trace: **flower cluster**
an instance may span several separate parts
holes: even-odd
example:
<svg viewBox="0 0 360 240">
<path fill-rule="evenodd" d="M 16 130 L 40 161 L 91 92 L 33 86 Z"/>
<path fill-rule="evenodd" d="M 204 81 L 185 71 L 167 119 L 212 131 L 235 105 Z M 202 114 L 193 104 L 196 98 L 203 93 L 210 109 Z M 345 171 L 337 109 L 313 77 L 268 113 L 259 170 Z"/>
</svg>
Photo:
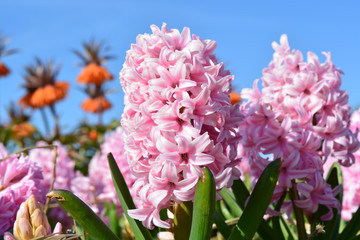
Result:
<svg viewBox="0 0 360 240">
<path fill-rule="evenodd" d="M 70 190 L 71 180 L 74 178 L 75 174 L 74 170 L 75 166 L 75 162 L 68 156 L 68 152 L 66 148 L 59 142 L 57 141 L 52 144 L 57 146 L 57 156 L 55 154 L 53 149 L 46 148 L 42 148 L 32 149 L 29 153 L 29 159 L 32 161 L 37 162 L 39 166 L 41 166 L 44 177 L 43 184 L 47 189 L 50 189 L 50 184 L 55 176 L 54 188 L 55 189 L 61 189 Z M 36 146 L 48 146 L 45 142 L 41 141 L 36 144 Z M 56 156 L 56 168 L 55 175 L 53 177 L 54 162 Z"/>
<path fill-rule="evenodd" d="M 334 66 L 331 60 L 330 53 L 324 53 L 327 59 L 324 63 L 320 63 L 318 57 L 310 51 L 307 56 L 307 62 L 303 62 L 303 54 L 299 51 L 290 49 L 286 35 L 281 35 L 280 44 L 273 43 L 274 53 L 273 59 L 267 68 L 263 70 L 263 87 L 261 91 L 257 88 L 258 80 L 254 81 L 254 88 L 243 90 L 241 98 L 249 100 L 242 104 L 241 108 L 246 115 L 246 119 L 241 124 L 239 130 L 242 137 L 241 144 L 244 161 L 248 160 L 254 176 L 258 177 L 262 171 L 272 159 L 283 158 L 282 166 L 278 184 L 274 194 L 274 200 L 278 199 L 287 189 L 292 187 L 296 179 L 296 187 L 300 196 L 300 200 L 296 201 L 297 206 L 303 208 L 305 212 L 314 213 L 320 204 L 327 206 L 330 211 L 323 219 L 332 218 L 332 213 L 331 209 L 340 207 L 334 196 L 336 189 L 332 189 L 325 181 L 323 177 L 323 163 L 329 159 L 334 159 L 344 166 L 350 166 L 354 161 L 353 154 L 359 146 L 359 142 L 349 128 L 350 108 L 347 104 L 348 98 L 347 92 L 340 90 L 342 72 Z"/>
<path fill-rule="evenodd" d="M 170 29 L 164 24 L 160 30 L 157 26 L 151 26 L 152 34 L 144 34 L 137 37 L 136 42 L 127 53 L 126 60 L 120 73 L 120 80 L 125 93 L 125 108 L 121 123 L 126 133 L 125 146 L 128 161 L 132 172 L 137 178 L 132 189 L 136 193 L 135 202 L 137 209 L 129 211 L 130 216 L 143 222 L 146 227 L 151 228 L 155 225 L 161 227 L 170 228 L 169 221 L 160 220 L 159 210 L 172 206 L 174 202 L 188 201 L 193 199 L 195 187 L 204 166 L 209 166 L 215 178 L 217 189 L 231 185 L 233 179 L 239 177 L 239 171 L 235 168 L 236 148 L 238 139 L 235 128 L 242 117 L 237 106 L 232 106 L 230 102 L 231 83 L 233 78 L 218 61 L 213 53 L 216 47 L 216 42 L 209 40 L 204 40 L 195 35 L 191 36 L 189 28 L 184 28 L 181 33 L 175 29 Z"/>
<path fill-rule="evenodd" d="M 24 78 L 26 82 L 23 86 L 27 92 L 25 96 L 19 100 L 20 104 L 26 107 L 37 108 L 43 108 L 47 106 L 53 106 L 57 102 L 65 98 L 69 89 L 69 84 L 64 81 L 57 81 L 56 78 L 59 73 L 60 69 L 59 67 L 55 67 L 53 62 L 44 63 L 40 59 L 36 58 L 35 60 L 35 64 L 26 67 L 26 74 Z"/>
<path fill-rule="evenodd" d="M 0 236 L 4 234 L 4 232 L 12 228 L 16 215 L 16 213 L 20 206 L 29 196 L 34 195 L 39 201 L 44 202 L 46 197 L 44 195 L 46 190 L 42 184 L 42 178 L 43 180 L 41 169 L 36 163 L 29 161 L 28 157 L 24 157 L 23 155 L 13 155 L 4 160 L 0 160 Z M 0 159 L 7 157 L 8 153 L 1 143 L 0 146 Z"/>
<path fill-rule="evenodd" d="M 350 167 L 342 167 L 343 181 L 343 200 L 341 216 L 345 221 L 349 221 L 352 217 L 352 215 L 357 209 L 360 205 L 360 150 L 358 150 L 354 153 L 355 159 L 355 163 Z M 360 111 L 359 109 L 352 113 L 350 121 L 350 128 L 353 132 L 358 134 L 358 131 L 360 131 Z M 336 159 L 331 159 L 324 164 L 324 169 L 327 173 L 331 166 Z M 357 140 L 360 140 L 359 135 Z"/>
<path fill-rule="evenodd" d="M 129 188 L 130 188 L 135 180 L 134 176 L 130 172 L 130 168 L 125 157 L 123 140 L 123 131 L 121 127 L 117 127 L 119 128 L 105 136 L 105 140 L 101 147 L 101 152 L 96 153 L 89 165 L 89 176 L 84 176 L 78 173 L 77 177 L 72 180 L 72 191 L 90 206 L 94 210 L 101 215 L 103 215 L 103 204 L 113 202 L 115 203 L 120 212 L 121 208 L 113 183 L 107 159 L 107 155 L 110 151 L 113 154 L 114 158 L 126 181 Z"/>
<path fill-rule="evenodd" d="M 110 103 L 106 97 L 106 92 L 104 88 L 104 83 L 114 78 L 111 74 L 103 65 L 103 64 L 114 56 L 102 55 L 109 49 L 106 47 L 104 47 L 102 42 L 98 42 L 94 40 L 90 40 L 89 42 L 83 42 L 84 53 L 83 53 L 74 49 L 74 53 L 82 60 L 83 68 L 77 78 L 78 83 L 86 85 L 85 92 L 88 96 L 83 102 L 81 106 L 84 111 L 93 113 L 97 114 L 101 114 L 112 107 L 111 103 Z"/>
<path fill-rule="evenodd" d="M 53 189 L 60 189 L 71 190 L 71 182 L 75 175 L 75 161 L 69 157 L 68 152 L 65 146 L 58 141 L 54 141 L 53 145 L 57 146 L 57 154 L 55 155 L 54 149 L 46 148 L 40 148 L 32 149 L 29 153 L 29 160 L 37 163 L 41 167 L 44 179 L 43 179 L 42 183 L 46 190 L 49 191 L 51 183 L 54 181 Z M 62 221 L 65 227 L 72 227 L 73 222 L 63 209 L 59 207 L 55 207 L 50 210 L 49 216 L 56 221 Z M 36 144 L 37 147 L 47 146 L 48 144 L 42 141 L 41 141 Z M 54 168 L 54 160 L 56 156 L 56 162 L 55 175 L 53 174 Z"/>
</svg>

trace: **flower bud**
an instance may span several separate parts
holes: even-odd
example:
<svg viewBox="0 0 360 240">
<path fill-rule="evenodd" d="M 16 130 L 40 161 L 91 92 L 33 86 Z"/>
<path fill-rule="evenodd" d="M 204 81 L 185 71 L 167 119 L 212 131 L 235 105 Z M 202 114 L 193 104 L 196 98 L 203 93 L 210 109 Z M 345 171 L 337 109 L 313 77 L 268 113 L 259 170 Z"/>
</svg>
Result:
<svg viewBox="0 0 360 240">
<path fill-rule="evenodd" d="M 18 209 L 16 220 L 14 226 L 14 235 L 15 239 L 20 240 L 29 240 L 38 237 L 44 236 L 50 233 L 51 229 L 46 215 L 43 209 L 43 205 L 35 199 L 34 195 L 31 195 L 26 201 L 22 203 L 19 210 Z"/>
</svg>

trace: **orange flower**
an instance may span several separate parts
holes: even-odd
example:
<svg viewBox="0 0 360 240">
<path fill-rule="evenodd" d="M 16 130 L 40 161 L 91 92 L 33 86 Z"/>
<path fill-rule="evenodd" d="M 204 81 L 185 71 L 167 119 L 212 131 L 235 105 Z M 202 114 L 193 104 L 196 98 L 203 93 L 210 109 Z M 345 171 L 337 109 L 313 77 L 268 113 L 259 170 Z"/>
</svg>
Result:
<svg viewBox="0 0 360 240">
<path fill-rule="evenodd" d="M 60 68 L 55 66 L 52 61 L 44 63 L 39 59 L 37 58 L 35 59 L 36 63 L 34 65 L 30 65 L 25 68 L 27 73 L 24 78 L 26 82 L 23 86 L 27 91 L 26 95 L 20 99 L 19 103 L 27 107 L 38 108 L 42 108 L 46 106 L 50 106 L 66 97 L 67 92 L 69 88 L 69 84 L 66 82 L 57 82 L 56 77 L 58 74 Z"/>
<path fill-rule="evenodd" d="M 101 113 L 105 111 L 106 110 L 111 108 L 111 103 L 103 96 L 99 96 L 94 98 L 89 98 L 85 99 L 81 106 L 84 111 L 94 113 Z"/>
<path fill-rule="evenodd" d="M 40 108 L 51 105 L 58 101 L 62 100 L 66 95 L 69 88 L 69 84 L 65 82 L 58 82 L 53 85 L 49 84 L 44 87 L 39 88 L 37 89 L 33 92 L 26 95 L 21 99 L 20 98 L 20 103 L 23 105 L 34 108 Z"/>
<path fill-rule="evenodd" d="M 89 139 L 94 140 L 94 141 L 97 140 L 98 136 L 98 132 L 95 130 L 90 130 L 90 132 L 88 134 Z"/>
<path fill-rule="evenodd" d="M 27 137 L 31 135 L 35 132 L 35 128 L 30 124 L 27 122 L 23 122 L 12 126 L 12 130 L 15 138 L 22 138 Z"/>
<path fill-rule="evenodd" d="M 10 71 L 3 62 L 0 61 L 0 77 L 4 77 L 7 76 L 10 72 Z"/>
<path fill-rule="evenodd" d="M 230 95 L 230 100 L 231 104 L 235 104 L 241 101 L 241 97 L 240 94 L 239 94 L 235 92 L 231 92 Z"/>
<path fill-rule="evenodd" d="M 86 66 L 83 69 L 77 78 L 77 82 L 85 84 L 95 84 L 99 85 L 103 83 L 107 80 L 109 80 L 113 79 L 113 76 L 103 67 L 95 63 L 91 63 Z"/>
</svg>

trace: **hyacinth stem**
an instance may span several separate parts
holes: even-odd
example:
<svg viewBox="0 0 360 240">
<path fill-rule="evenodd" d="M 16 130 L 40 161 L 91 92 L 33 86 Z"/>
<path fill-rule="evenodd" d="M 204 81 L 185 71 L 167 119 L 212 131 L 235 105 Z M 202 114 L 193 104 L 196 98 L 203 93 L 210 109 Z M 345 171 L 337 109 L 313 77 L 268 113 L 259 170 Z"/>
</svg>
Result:
<svg viewBox="0 0 360 240">
<path fill-rule="evenodd" d="M 191 226 L 190 237 L 187 239 L 200 240 L 205 240 L 210 239 L 212 227 L 212 224 L 214 220 L 215 209 L 216 195 L 216 187 L 214 178 L 209 168 L 204 166 L 203 171 L 203 175 L 200 177 L 196 187 L 192 217 L 193 220 Z"/>
<path fill-rule="evenodd" d="M 176 203 L 174 205 L 174 235 L 175 239 L 189 239 L 192 219 L 193 205 L 192 201 L 186 201 L 188 202 Z"/>
<path fill-rule="evenodd" d="M 56 180 L 56 165 L 58 154 L 58 149 L 56 145 L 53 145 L 52 150 L 53 148 L 54 154 L 53 164 L 52 175 L 52 179 L 50 185 L 50 187 L 49 191 L 52 191 L 54 189 L 54 185 Z M 46 213 L 49 207 L 50 199 L 48 198 L 47 197 L 44 209 L 45 214 Z"/>
<path fill-rule="evenodd" d="M 103 113 L 102 112 L 97 115 L 99 115 L 98 124 L 100 126 L 102 126 L 103 122 Z"/>
<path fill-rule="evenodd" d="M 34 146 L 21 149 L 10 154 L 4 158 L 0 159 L 0 162 L 10 158 L 12 155 L 19 154 L 23 152 L 25 152 L 29 150 L 36 149 L 47 148 L 54 149 L 56 147 L 57 150 L 57 146 L 53 145 L 48 145 L 46 146 Z"/>
<path fill-rule="evenodd" d="M 43 108 L 40 108 L 40 110 L 44 124 L 47 136 L 49 133 L 50 135 L 50 129 L 48 120 L 45 112 Z"/>
<path fill-rule="evenodd" d="M 295 200 L 298 200 L 299 198 L 296 188 L 296 184 L 295 180 L 292 180 L 292 188 L 290 188 L 290 196 L 292 203 L 293 208 L 296 219 L 296 223 L 298 232 L 298 239 L 301 240 L 305 240 L 307 239 L 307 235 L 305 227 L 304 215 L 302 209 L 297 207 L 295 203 Z"/>
<path fill-rule="evenodd" d="M 52 104 L 52 105 L 49 106 L 50 109 L 54 119 L 55 127 L 55 136 L 60 136 L 60 129 L 59 122 L 59 118 L 56 111 L 55 107 L 56 106 Z"/>
</svg>

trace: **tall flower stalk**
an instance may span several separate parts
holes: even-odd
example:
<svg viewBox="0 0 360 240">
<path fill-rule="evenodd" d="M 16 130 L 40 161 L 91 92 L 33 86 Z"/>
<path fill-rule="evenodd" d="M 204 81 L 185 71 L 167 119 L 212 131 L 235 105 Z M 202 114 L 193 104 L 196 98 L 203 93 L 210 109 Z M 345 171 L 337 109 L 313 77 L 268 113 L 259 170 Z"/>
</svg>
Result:
<svg viewBox="0 0 360 240">
<path fill-rule="evenodd" d="M 35 60 L 35 64 L 29 65 L 25 68 L 26 74 L 24 77 L 25 83 L 23 86 L 27 92 L 25 96 L 20 99 L 20 104 L 26 107 L 30 107 L 34 109 L 40 109 L 41 112 L 44 119 L 45 126 L 49 133 L 49 126 L 44 110 L 45 107 L 49 107 L 55 123 L 55 136 L 59 136 L 60 134 L 59 118 L 55 108 L 55 103 L 65 98 L 67 94 L 69 87 L 69 83 L 62 81 L 57 81 L 57 75 L 59 74 L 60 68 L 59 66 L 55 66 L 52 61 L 47 62 L 43 62 L 37 58 Z"/>
<path fill-rule="evenodd" d="M 113 79 L 112 74 L 103 66 L 105 62 L 113 58 L 113 56 L 104 54 L 110 49 L 107 47 L 105 47 L 103 43 L 93 40 L 88 41 L 90 42 L 83 42 L 83 52 L 76 50 L 72 51 L 82 60 L 81 64 L 83 68 L 79 75 L 77 77 L 77 82 L 81 84 L 86 84 L 85 93 L 89 96 L 84 101 L 81 106 L 84 111 L 100 115 L 99 116 L 99 124 L 102 125 L 102 116 L 103 112 L 111 108 L 111 104 L 106 97 L 106 92 L 104 89 L 104 84 L 108 81 Z"/>
<path fill-rule="evenodd" d="M 17 49 L 7 49 L 7 44 L 9 43 L 9 39 L 6 38 L 0 34 L 0 78 L 9 75 L 11 71 L 10 70 L 3 62 L 1 59 L 6 56 L 11 55 L 17 52 Z"/>
</svg>

